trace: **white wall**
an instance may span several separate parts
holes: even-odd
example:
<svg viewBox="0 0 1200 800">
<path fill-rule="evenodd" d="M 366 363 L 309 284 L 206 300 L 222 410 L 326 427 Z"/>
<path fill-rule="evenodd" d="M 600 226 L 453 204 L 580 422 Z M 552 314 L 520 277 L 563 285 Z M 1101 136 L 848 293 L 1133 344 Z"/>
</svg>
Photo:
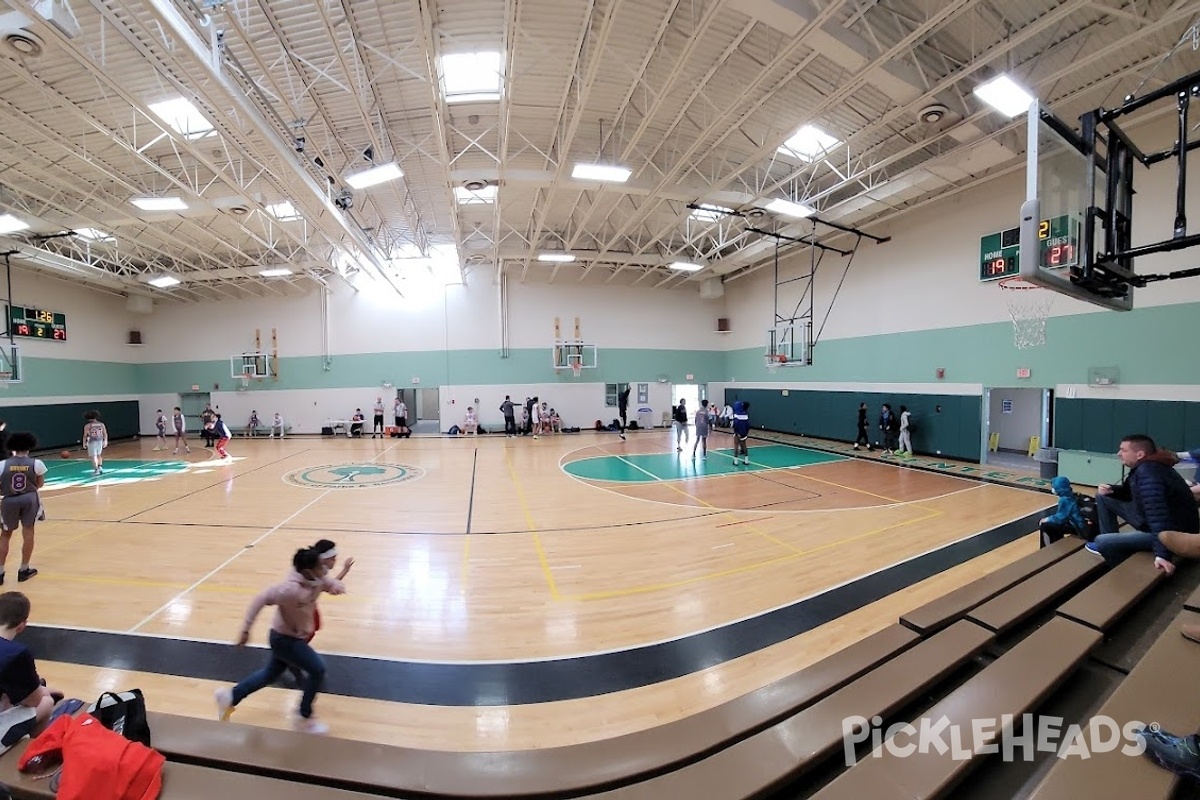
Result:
<svg viewBox="0 0 1200 800">
<path fill-rule="evenodd" d="M 1035 388 L 991 388 L 990 393 L 988 433 L 999 433 L 999 449 L 1026 452 L 1029 444 L 1029 438 L 1040 434 L 1042 423 L 1042 390 Z M 1003 403 L 1006 399 L 1011 401 L 1011 413 L 1003 413 Z"/>
<path fill-rule="evenodd" d="M 14 268 L 12 274 L 12 300 L 14 305 L 64 313 L 67 318 L 67 342 L 16 338 L 22 357 L 132 363 L 141 362 L 141 348 L 126 345 L 129 329 L 136 329 L 143 317 L 126 311 L 124 298 L 88 288 L 80 284 L 53 278 L 30 270 Z M 87 394 L 86 387 L 81 387 L 80 394 Z M 6 288 L 0 282 L 0 293 Z"/>
<path fill-rule="evenodd" d="M 566 427 L 591 428 L 598 419 L 606 425 L 619 415 L 617 407 L 605 407 L 605 383 L 575 383 L 551 384 L 530 384 L 506 386 L 455 386 L 443 388 L 441 397 L 442 409 L 441 429 L 446 430 L 453 424 L 462 424 L 468 406 L 479 400 L 477 411 L 482 425 L 490 431 L 503 429 L 503 417 L 498 408 L 507 393 L 515 404 L 520 408 L 526 397 L 536 396 L 558 411 Z M 649 381 L 648 385 L 649 401 L 644 406 L 652 409 L 656 424 L 661 424 L 662 414 L 671 408 L 671 384 Z M 638 417 L 637 387 L 636 382 L 631 392 L 627 417 L 631 422 Z M 520 421 L 519 408 L 516 419 Z"/>
</svg>

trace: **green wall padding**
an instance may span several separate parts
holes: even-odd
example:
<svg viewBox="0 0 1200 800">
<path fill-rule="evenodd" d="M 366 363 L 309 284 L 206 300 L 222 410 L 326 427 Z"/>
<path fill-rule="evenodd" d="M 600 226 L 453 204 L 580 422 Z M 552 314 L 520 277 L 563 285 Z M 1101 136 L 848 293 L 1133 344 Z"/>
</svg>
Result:
<svg viewBox="0 0 1200 800">
<path fill-rule="evenodd" d="M 1176 451 L 1200 447 L 1200 402 L 1102 399 L 1098 398 L 1057 398 L 1055 404 L 1055 447 L 1103 453 L 1115 453 L 1122 437 L 1129 434 L 1144 433 L 1152 437 L 1161 448 Z"/>
<path fill-rule="evenodd" d="M 0 408 L 0 418 L 7 422 L 7 432 L 27 431 L 36 434 L 39 450 L 56 450 L 80 445 L 83 425 L 83 414 L 89 410 L 99 411 L 112 440 L 136 436 L 139 430 L 139 403 L 135 400 L 106 402 L 84 402 L 49 405 L 7 406 Z"/>
</svg>

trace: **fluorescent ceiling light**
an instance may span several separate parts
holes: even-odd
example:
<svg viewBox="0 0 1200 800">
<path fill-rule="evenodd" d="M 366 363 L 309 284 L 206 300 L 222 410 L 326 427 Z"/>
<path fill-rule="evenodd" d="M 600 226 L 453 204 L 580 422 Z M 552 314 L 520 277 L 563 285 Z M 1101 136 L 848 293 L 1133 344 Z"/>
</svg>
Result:
<svg viewBox="0 0 1200 800">
<path fill-rule="evenodd" d="M 1006 75 L 1001 75 L 978 86 L 973 90 L 974 94 L 990 106 L 1011 118 L 1027 111 L 1034 98 Z"/>
<path fill-rule="evenodd" d="M 575 255 L 569 253 L 559 252 L 545 252 L 537 255 L 537 260 L 541 262 L 564 263 L 569 263 L 576 260 Z"/>
<path fill-rule="evenodd" d="M 815 210 L 809 206 L 782 199 L 774 199 L 769 202 L 765 206 L 767 210 L 777 214 L 799 218 L 803 218 L 808 217 L 814 214 Z"/>
<path fill-rule="evenodd" d="M 10 214 L 4 214 L 0 216 L 0 234 L 9 234 L 24 230 L 31 226 Z"/>
<path fill-rule="evenodd" d="M 133 198 L 130 202 L 137 207 L 146 211 L 163 211 L 186 210 L 187 206 L 182 199 L 175 197 L 141 197 L 137 198 Z"/>
<path fill-rule="evenodd" d="M 703 265 L 691 262 L 679 261 L 670 264 L 670 269 L 686 272 L 696 272 L 703 269 Z"/>
<path fill-rule="evenodd" d="M 363 189 L 400 178 L 404 174 L 397 164 L 391 162 L 345 176 L 345 182 L 355 189 Z"/>
<path fill-rule="evenodd" d="M 170 126 L 174 130 L 190 140 L 199 139 L 214 133 L 214 127 L 200 111 L 189 101 L 181 96 L 173 99 L 149 105 L 150 110 Z"/>
<path fill-rule="evenodd" d="M 147 283 L 158 288 L 166 288 L 177 285 L 181 283 L 180 279 L 170 275 L 160 275 L 147 280 Z"/>
<path fill-rule="evenodd" d="M 700 207 L 692 210 L 690 217 L 700 221 L 711 222 L 715 222 L 732 213 L 732 209 L 710 204 L 700 204 Z"/>
<path fill-rule="evenodd" d="M 289 268 L 285 267 L 279 267 L 275 268 L 268 268 L 259 270 L 258 274 L 263 277 L 282 277 L 292 275 L 293 271 Z"/>
<path fill-rule="evenodd" d="M 490 204 L 495 203 L 497 195 L 498 187 L 493 185 L 489 185 L 477 190 L 473 190 L 463 186 L 454 187 L 454 193 L 457 203 L 461 205 L 480 204 Z"/>
<path fill-rule="evenodd" d="M 621 183 L 626 182 L 631 174 L 631 170 L 625 167 L 596 164 L 577 163 L 574 167 L 572 174 L 573 178 Z"/>
<path fill-rule="evenodd" d="M 778 148 L 779 152 L 796 156 L 805 162 L 811 162 L 822 156 L 841 143 L 837 138 L 812 125 L 805 125 L 798 130 Z"/>
<path fill-rule="evenodd" d="M 302 217 L 290 201 L 285 200 L 281 202 L 267 205 L 266 209 L 269 214 L 280 221 L 291 221 L 300 219 Z"/>
<path fill-rule="evenodd" d="M 103 242 L 112 241 L 115 239 L 114 235 L 99 229 L 91 228 L 80 228 L 73 231 L 76 236 L 95 242 Z"/>
<path fill-rule="evenodd" d="M 498 52 L 479 52 L 451 54 L 444 55 L 441 60 L 444 97 L 447 103 L 482 102 L 492 102 L 500 100 L 502 84 L 502 54 Z"/>
</svg>

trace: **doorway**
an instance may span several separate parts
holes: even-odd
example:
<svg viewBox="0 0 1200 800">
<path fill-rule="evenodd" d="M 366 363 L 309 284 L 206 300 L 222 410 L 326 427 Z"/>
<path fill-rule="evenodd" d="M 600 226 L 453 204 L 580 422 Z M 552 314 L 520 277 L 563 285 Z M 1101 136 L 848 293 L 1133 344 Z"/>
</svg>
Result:
<svg viewBox="0 0 1200 800">
<path fill-rule="evenodd" d="M 207 392 L 180 393 L 180 408 L 184 417 L 193 421 L 198 421 L 201 414 L 211 401 L 211 395 Z"/>
<path fill-rule="evenodd" d="M 1029 472 L 1039 472 L 1039 464 L 1029 454 L 1032 437 L 1038 437 L 1040 447 L 1050 447 L 1052 440 L 1052 390 L 1022 387 L 991 387 L 984 390 L 983 404 L 984 417 L 982 463 Z"/>
<path fill-rule="evenodd" d="M 676 384 L 672 386 L 672 399 L 671 404 L 673 408 L 677 406 L 681 400 L 685 401 L 688 412 L 689 420 L 693 418 L 697 409 L 699 408 L 699 401 L 704 397 L 699 384 Z"/>
</svg>

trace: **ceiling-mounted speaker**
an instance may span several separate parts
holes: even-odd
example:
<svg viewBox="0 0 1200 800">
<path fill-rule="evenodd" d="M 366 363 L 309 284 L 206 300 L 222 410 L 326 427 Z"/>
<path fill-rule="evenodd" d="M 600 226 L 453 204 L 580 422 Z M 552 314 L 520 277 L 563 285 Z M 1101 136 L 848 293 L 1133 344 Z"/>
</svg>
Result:
<svg viewBox="0 0 1200 800">
<path fill-rule="evenodd" d="M 723 297 L 724 293 L 724 288 L 721 278 L 717 277 L 711 277 L 703 280 L 700 285 L 700 298 L 706 300 L 714 300 Z"/>
<path fill-rule="evenodd" d="M 717 322 L 716 332 L 721 333 L 727 333 L 731 331 L 730 319 L 726 318 L 717 318 L 716 324 Z"/>
</svg>

